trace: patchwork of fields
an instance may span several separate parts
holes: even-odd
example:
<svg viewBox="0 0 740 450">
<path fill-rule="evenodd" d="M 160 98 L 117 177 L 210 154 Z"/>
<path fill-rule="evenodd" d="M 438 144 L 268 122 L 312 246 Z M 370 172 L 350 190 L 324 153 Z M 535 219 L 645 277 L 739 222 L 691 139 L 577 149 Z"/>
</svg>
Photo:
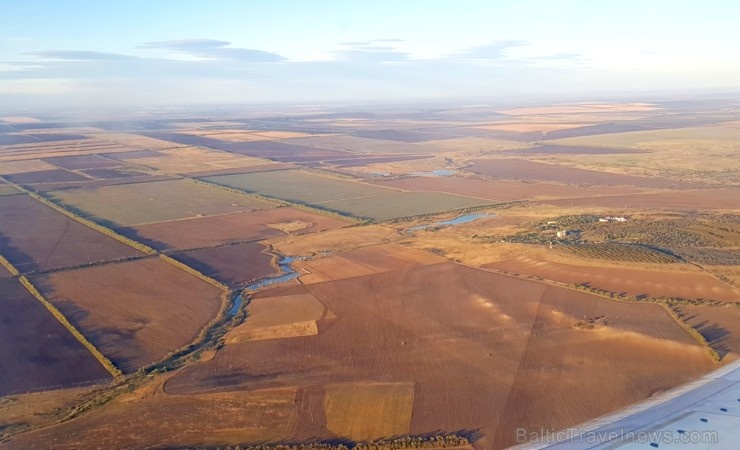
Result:
<svg viewBox="0 0 740 450">
<path fill-rule="evenodd" d="M 740 356 L 740 269 L 737 260 L 740 172 L 735 168 L 740 141 L 734 104 L 693 113 L 678 104 L 586 103 L 499 109 L 478 105 L 454 108 L 362 112 L 316 107 L 280 113 L 220 111 L 210 118 L 164 113 L 113 120 L 59 122 L 46 118 L 0 118 L 0 413 L 0 448 L 195 448 L 311 441 L 356 442 L 395 436 L 458 433 L 472 440 L 460 450 L 500 449 L 516 443 L 516 428 L 557 430 L 569 427 L 689 381 Z M 488 213 L 487 219 L 408 233 L 410 228 L 452 221 L 469 211 Z M 75 388 L 73 392 L 36 403 L 29 392 Z M 287 270 L 280 258 L 294 256 L 286 281 L 254 284 Z M 609 294 L 640 297 L 641 302 L 614 301 Z"/>
</svg>

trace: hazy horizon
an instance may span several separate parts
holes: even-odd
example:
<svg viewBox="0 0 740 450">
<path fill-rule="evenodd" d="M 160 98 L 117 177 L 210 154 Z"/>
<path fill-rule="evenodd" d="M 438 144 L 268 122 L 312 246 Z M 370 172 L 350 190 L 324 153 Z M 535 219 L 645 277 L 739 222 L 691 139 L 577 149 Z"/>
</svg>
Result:
<svg viewBox="0 0 740 450">
<path fill-rule="evenodd" d="M 740 91 L 740 60 L 731 56 L 740 54 L 740 33 L 734 23 L 740 11 L 740 6 L 730 1 L 713 2 L 711 7 L 667 1 L 551 2 L 533 1 L 389 2 L 259 2 L 249 1 L 153 3 L 136 0 L 114 4 L 87 1 L 22 3 L 0 0 L 4 13 L 0 20 L 0 110 L 46 107 L 129 107 L 198 104 L 254 104 L 434 101 L 457 99 L 492 101 L 545 99 L 564 100 L 639 94 L 647 96 L 687 93 Z"/>
</svg>

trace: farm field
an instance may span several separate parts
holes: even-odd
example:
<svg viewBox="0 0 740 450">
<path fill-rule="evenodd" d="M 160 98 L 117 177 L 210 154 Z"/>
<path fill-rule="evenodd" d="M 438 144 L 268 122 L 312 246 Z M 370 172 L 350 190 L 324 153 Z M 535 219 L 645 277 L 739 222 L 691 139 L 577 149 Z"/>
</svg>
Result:
<svg viewBox="0 0 740 450">
<path fill-rule="evenodd" d="M 5 175 L 6 179 L 16 184 L 25 185 L 52 182 L 74 182 L 85 181 L 89 178 L 74 172 L 62 169 L 53 169 L 55 170 L 28 172 L 9 174 Z"/>
<path fill-rule="evenodd" d="M 0 196 L 2 196 L 20 194 L 21 192 L 9 185 L 5 184 L 0 184 Z"/>
<path fill-rule="evenodd" d="M 395 244 L 386 244 L 359 248 L 339 253 L 307 260 L 300 260 L 292 263 L 300 275 L 301 284 L 309 284 L 337 280 L 386 272 L 390 271 L 407 269 L 415 266 L 441 263 L 447 260 L 443 258 L 426 252 Z"/>
<path fill-rule="evenodd" d="M 299 235 L 344 227 L 352 224 L 347 221 L 289 207 L 277 207 L 279 208 L 261 210 L 245 213 L 225 214 L 214 216 L 148 224 L 119 229 L 122 234 L 151 246 L 159 250 L 168 249 L 188 249 L 215 246 L 231 242 L 248 241 L 255 241 L 288 234 Z"/>
<path fill-rule="evenodd" d="M 205 275 L 213 278 L 229 286 L 241 285 L 257 279 L 265 277 L 277 272 L 272 263 L 273 256 L 265 252 L 269 249 L 261 244 L 252 242 L 219 247 L 199 249 L 173 254 L 174 258 L 194 268 Z"/>
<path fill-rule="evenodd" d="M 96 169 L 118 167 L 125 165 L 123 163 L 95 154 L 89 155 L 65 156 L 46 158 L 44 161 L 64 169 L 74 170 Z"/>
<path fill-rule="evenodd" d="M 378 220 L 385 220 L 397 218 L 409 217 L 426 214 L 440 213 L 451 210 L 490 205 L 494 203 L 488 200 L 452 194 L 433 192 L 396 192 L 385 195 L 329 201 L 315 204 L 320 208 L 338 212 L 356 217 Z"/>
<path fill-rule="evenodd" d="M 477 197 L 497 201 L 510 201 L 535 198 L 582 197 L 592 198 L 606 195 L 629 194 L 640 192 L 637 188 L 627 187 L 588 185 L 579 186 L 549 183 L 537 183 L 508 180 L 485 180 L 477 178 L 466 178 L 454 176 L 447 177 L 414 177 L 374 181 L 379 185 L 412 191 L 441 192 Z"/>
<path fill-rule="evenodd" d="M 136 158 L 127 157 L 126 162 L 132 164 L 144 166 L 166 173 L 184 174 L 207 170 L 213 170 L 262 165 L 269 162 L 261 159 L 215 150 L 192 147 L 159 150 L 156 155 Z"/>
<path fill-rule="evenodd" d="M 20 272 L 25 273 L 124 258 L 139 256 L 140 252 L 101 233 L 82 225 L 26 195 L 0 196 L 0 253 L 12 263 Z"/>
<path fill-rule="evenodd" d="M 1 303 L 4 312 L 0 320 L 0 397 L 30 391 L 63 388 L 85 383 L 104 383 L 110 380 L 110 374 L 76 338 L 35 298 L 16 280 L 0 280 Z"/>
<path fill-rule="evenodd" d="M 84 213 L 88 217 L 98 221 L 104 221 L 117 226 L 124 226 L 229 213 L 242 212 L 270 208 L 275 205 L 257 199 L 184 180 L 173 180 L 148 183 L 125 184 L 88 189 L 54 191 L 47 193 L 51 198 Z"/>
<path fill-rule="evenodd" d="M 687 322 L 704 336 L 713 348 L 726 358 L 728 362 L 740 358 L 740 308 L 729 308 L 681 305 L 675 309 Z"/>
<path fill-rule="evenodd" d="M 590 207 L 612 208 L 622 211 L 636 210 L 643 211 L 657 210 L 662 211 L 722 211 L 735 212 L 740 211 L 740 188 L 729 188 L 717 188 L 675 191 L 668 191 L 648 193 L 640 193 L 633 195 L 611 195 L 596 197 L 584 197 L 564 199 L 554 199 L 542 200 L 546 203 L 555 206 Z"/>
<path fill-rule="evenodd" d="M 282 254 L 294 256 L 298 255 L 309 256 L 324 252 L 339 252 L 353 249 L 359 247 L 389 242 L 400 239 L 403 235 L 393 228 L 385 225 L 368 225 L 362 226 L 336 229 L 324 231 L 308 235 L 275 237 L 266 241 Z"/>
<path fill-rule="evenodd" d="M 697 375 L 713 365 L 703 350 L 659 305 L 622 303 L 448 263 L 441 263 L 328 282 L 270 289 L 254 295 L 254 302 L 279 297 L 312 295 L 337 316 L 318 325 L 318 335 L 243 341 L 226 345 L 213 360 L 186 368 L 165 384 L 167 393 L 185 395 L 201 392 L 225 392 L 292 386 L 326 385 L 326 389 L 309 389 L 298 400 L 299 421 L 303 418 L 319 436 L 332 437 L 330 426 L 352 439 L 369 438 L 373 426 L 354 428 L 347 403 L 371 395 L 367 383 L 414 382 L 413 411 L 409 425 L 403 406 L 392 406 L 381 399 L 374 408 L 396 411 L 392 426 L 414 434 L 471 427 L 480 430 L 483 438 L 475 444 L 479 448 L 501 448 L 514 442 L 516 427 L 544 426 L 562 428 L 649 396 L 654 392 Z M 592 329 L 574 327 L 584 317 L 610 317 L 609 324 Z M 305 408 L 329 404 L 329 415 L 324 419 Z M 638 372 L 642 383 L 626 385 Z M 337 383 L 342 383 L 340 401 L 333 390 Z M 363 408 L 370 418 L 378 417 L 376 410 Z M 556 408 L 567 399 L 569 408 Z M 605 351 L 613 356 L 606 361 L 602 357 Z M 357 330 L 364 330 L 360 339 Z"/>
<path fill-rule="evenodd" d="M 302 171 L 291 170 L 287 171 L 276 171 L 238 175 L 228 175 L 204 178 L 204 180 L 253 193 L 257 193 L 267 196 L 290 201 L 312 204 L 341 199 L 375 196 L 394 193 L 399 191 L 377 186 L 307 173 Z"/>
<path fill-rule="evenodd" d="M 501 178 L 544 181 L 565 183 L 607 185 L 621 185 L 651 188 L 669 187 L 676 188 L 707 187 L 700 184 L 656 178 L 643 177 L 600 171 L 581 169 L 558 165 L 547 164 L 520 159 L 489 159 L 487 160 L 474 160 L 472 165 L 465 168 L 467 170 L 489 176 Z"/>
<path fill-rule="evenodd" d="M 210 284 L 158 258 L 148 258 L 140 260 L 51 273 L 33 277 L 32 281 L 43 294 L 109 359 L 125 373 L 130 373 L 163 357 L 174 350 L 187 344 L 195 339 L 203 326 L 216 315 L 221 306 L 221 290 Z"/>
<path fill-rule="evenodd" d="M 653 297 L 671 297 L 687 299 L 699 299 L 732 302 L 740 302 L 740 289 L 731 286 L 703 272 L 691 272 L 684 270 L 649 270 L 634 268 L 617 269 L 613 268 L 580 266 L 534 259 L 526 257 L 519 257 L 514 259 L 485 265 L 484 268 L 490 268 L 523 275 L 531 275 L 568 284 L 588 283 L 590 287 L 617 293 L 624 293 L 635 296 L 646 295 Z"/>
<path fill-rule="evenodd" d="M 421 153 L 428 154 L 436 152 L 443 151 L 443 149 L 436 147 L 434 143 L 423 143 L 417 144 L 400 141 L 373 139 L 365 137 L 342 135 L 312 137 L 292 139 L 285 141 L 290 143 L 321 148 L 354 152 L 365 155 L 377 153 L 389 153 L 416 154 Z"/>
<path fill-rule="evenodd" d="M 52 448 L 63 450 L 110 448 L 130 449 L 135 448 L 155 448 L 164 445 L 179 447 L 223 446 L 225 442 L 258 442 L 279 440 L 284 434 L 284 430 L 295 427 L 295 408 L 296 390 L 290 388 L 262 391 L 236 392 L 188 396 L 166 395 L 159 392 L 136 391 L 118 398 L 97 414 L 89 414 L 59 426 L 25 434 L 10 442 L 0 443 L 0 449 L 35 448 Z M 115 424 L 115 432 L 111 428 L 111 424 Z"/>
</svg>

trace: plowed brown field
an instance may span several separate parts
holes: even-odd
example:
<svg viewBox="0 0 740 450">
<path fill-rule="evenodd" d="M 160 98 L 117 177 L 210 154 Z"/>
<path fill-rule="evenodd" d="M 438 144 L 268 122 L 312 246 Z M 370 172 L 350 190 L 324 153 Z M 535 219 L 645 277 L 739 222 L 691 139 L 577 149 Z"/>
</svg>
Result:
<svg viewBox="0 0 740 450">
<path fill-rule="evenodd" d="M 171 248 L 193 248 L 213 246 L 228 242 L 260 240 L 286 234 L 278 228 L 281 224 L 290 224 L 296 221 L 305 222 L 305 228 L 290 233 L 299 234 L 315 232 L 347 226 L 350 222 L 292 208 L 276 208 L 272 209 L 238 214 L 231 214 L 143 225 L 119 230 L 124 234 L 146 243 L 158 249 Z"/>
<path fill-rule="evenodd" d="M 43 270 L 99 261 L 142 255 L 138 251 L 94 230 L 88 228 L 31 198 L 26 195 L 0 196 L 0 253 L 24 273 L 39 270 Z"/>
<path fill-rule="evenodd" d="M 110 380 L 110 374 L 77 339 L 54 318 L 45 307 L 23 287 L 18 280 L 0 280 L 0 307 L 3 311 L 0 321 L 0 397 L 34 390 L 55 389 L 73 386 L 81 383 Z"/>
<path fill-rule="evenodd" d="M 740 290 L 725 283 L 704 272 L 691 272 L 684 270 L 652 270 L 622 268 L 618 269 L 612 268 L 580 266 L 534 259 L 521 256 L 514 259 L 488 264 L 483 267 L 520 274 L 537 276 L 551 280 L 570 284 L 579 283 L 588 283 L 592 287 L 616 293 L 625 293 L 631 295 L 647 295 L 653 297 L 673 297 L 687 299 L 699 299 L 732 302 L 740 302 Z"/>
<path fill-rule="evenodd" d="M 166 383 L 167 392 L 181 394 L 301 386 L 297 409 L 303 429 L 287 430 L 286 440 L 296 436 L 335 437 L 338 430 L 347 438 L 369 438 L 368 429 L 353 431 L 351 418 L 332 415 L 345 409 L 335 404 L 336 396 L 327 397 L 327 386 L 336 383 L 358 383 L 356 393 L 343 384 L 343 395 L 363 397 L 368 382 L 414 382 L 413 414 L 408 429 L 412 434 L 475 428 L 483 433 L 477 448 L 502 448 L 516 442 L 515 428 L 564 428 L 648 397 L 655 392 L 685 382 L 714 367 L 706 352 L 658 305 L 615 302 L 584 293 L 452 264 L 440 263 L 309 285 L 275 288 L 255 295 L 254 301 L 292 295 L 312 295 L 338 317 L 318 320 L 319 335 L 245 341 L 227 345 L 213 360 L 187 368 Z M 574 327 L 580 320 L 607 316 L 609 323 L 591 329 Z M 330 404 L 330 416 L 319 412 Z M 408 420 L 401 413 L 396 420 Z"/>
<path fill-rule="evenodd" d="M 221 290 L 210 284 L 158 258 L 149 258 L 141 260 L 51 273 L 34 277 L 33 281 L 40 290 L 94 345 L 118 367 L 125 372 L 132 372 L 145 365 L 158 360 L 174 350 L 193 341 L 203 326 L 217 314 L 221 305 Z"/>
</svg>

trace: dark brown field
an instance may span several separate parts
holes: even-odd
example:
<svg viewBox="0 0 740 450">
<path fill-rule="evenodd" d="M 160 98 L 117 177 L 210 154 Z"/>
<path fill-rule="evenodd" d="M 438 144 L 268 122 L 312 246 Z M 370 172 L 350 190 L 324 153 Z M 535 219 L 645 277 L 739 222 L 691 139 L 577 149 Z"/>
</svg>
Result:
<svg viewBox="0 0 740 450">
<path fill-rule="evenodd" d="M 75 170 L 107 168 L 121 166 L 122 163 L 97 155 L 66 156 L 49 158 L 44 159 L 45 161 L 55 165 L 64 169 Z"/>
<path fill-rule="evenodd" d="M 47 389 L 56 389 L 98 381 L 104 382 L 110 380 L 110 374 L 72 334 L 67 330 L 17 280 L 0 280 L 0 300 L 4 312 L 0 317 L 0 397 L 24 392 Z"/>
<path fill-rule="evenodd" d="M 216 315 L 221 305 L 221 290 L 210 284 L 158 258 L 148 258 L 141 260 L 51 273 L 34 277 L 32 281 L 38 288 L 92 343 L 119 368 L 126 373 L 134 372 L 139 368 L 162 358 L 172 351 L 193 341 L 204 325 Z"/>
<path fill-rule="evenodd" d="M 54 170 L 9 174 L 4 176 L 11 182 L 23 185 L 28 184 L 59 182 L 65 182 L 86 181 L 88 178 L 70 171 L 62 169 Z"/>
<path fill-rule="evenodd" d="M 272 255 L 266 252 L 267 246 L 257 243 L 242 243 L 223 247 L 209 248 L 190 251 L 171 255 L 176 259 L 194 268 L 204 274 L 230 286 L 241 285 L 272 274 L 278 272 L 272 263 Z"/>
<path fill-rule="evenodd" d="M 593 288 L 635 296 L 641 296 L 712 300 L 728 302 L 740 302 L 740 289 L 727 284 L 705 272 L 695 271 L 677 264 L 669 264 L 670 267 L 663 270 L 651 270 L 644 268 L 630 268 L 598 267 L 566 264 L 541 260 L 521 256 L 514 259 L 488 264 L 483 267 L 491 268 L 522 275 L 531 275 L 568 284 L 586 283 Z"/>
<path fill-rule="evenodd" d="M 138 251 L 98 232 L 84 226 L 42 204 L 26 195 L 0 196 L 0 253 L 4 256 L 23 273 L 128 257 L 142 255 Z"/>
<path fill-rule="evenodd" d="M 691 183 L 651 177 L 652 178 L 574 168 L 570 167 L 536 162 L 519 159 L 488 159 L 486 160 L 476 160 L 466 169 L 481 174 L 501 178 L 546 181 L 575 184 L 613 185 L 624 185 L 653 188 L 679 188 L 706 187 L 698 183 Z"/>
<path fill-rule="evenodd" d="M 313 296 L 330 311 L 316 321 L 319 334 L 294 336 L 276 337 L 228 344 L 213 360 L 184 369 L 166 384 L 166 393 L 188 395 L 203 392 L 226 392 L 300 385 L 297 408 L 301 427 L 286 431 L 286 439 L 304 439 L 309 435 L 332 439 L 348 420 L 342 408 L 327 405 L 328 388 L 342 382 L 344 396 L 368 396 L 367 383 L 414 383 L 413 413 L 393 416 L 396 421 L 408 424 L 404 431 L 414 434 L 465 429 L 480 430 L 482 437 L 477 448 L 502 448 L 515 442 L 515 428 L 564 428 L 648 397 L 652 394 L 693 378 L 714 366 L 704 351 L 659 305 L 618 303 L 584 293 L 494 274 L 449 263 L 442 263 L 314 284 L 269 289 L 254 296 L 253 304 L 291 296 Z M 585 318 L 608 317 L 608 324 L 591 329 L 575 326 Z M 378 400 L 351 413 L 375 417 L 374 409 L 390 399 Z M 358 434 L 374 429 L 372 424 L 365 424 Z M 338 434 L 351 439 L 358 436 Z"/>
<path fill-rule="evenodd" d="M 338 228 L 351 224 L 346 221 L 287 207 L 274 209 L 190 219 L 144 225 L 118 230 L 123 234 L 145 243 L 157 249 L 184 249 L 214 246 L 230 242 L 261 240 L 286 234 L 280 229 L 294 224 L 300 228 L 290 234 L 302 234 Z"/>
</svg>

